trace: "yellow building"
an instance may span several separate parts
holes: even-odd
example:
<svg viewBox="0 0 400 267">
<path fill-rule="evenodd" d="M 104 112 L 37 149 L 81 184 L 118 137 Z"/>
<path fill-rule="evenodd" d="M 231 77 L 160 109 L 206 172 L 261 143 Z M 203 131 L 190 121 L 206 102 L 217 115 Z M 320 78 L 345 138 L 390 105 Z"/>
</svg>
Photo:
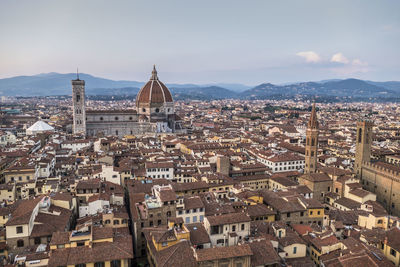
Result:
<svg viewBox="0 0 400 267">
<path fill-rule="evenodd" d="M 90 267 L 99 266 L 103 266 L 107 267 L 118 266 L 126 267 L 130 266 L 133 255 L 132 239 L 126 227 L 123 231 L 114 233 L 112 228 L 94 226 L 88 224 L 75 231 L 69 232 L 55 232 L 50 243 L 49 261 L 47 265 L 51 267 L 64 266 L 70 267 L 83 266 Z"/>
<path fill-rule="evenodd" d="M 400 248 L 398 240 L 400 240 L 400 230 L 396 227 L 395 227 L 390 230 L 386 232 L 386 236 L 381 245 L 381 249 L 386 258 L 393 262 L 396 267 L 399 266 L 400 262 Z"/>
<path fill-rule="evenodd" d="M 327 235 L 329 236 L 324 236 L 312 238 L 310 241 L 311 241 L 310 249 L 311 253 L 311 258 L 314 262 L 315 264 L 320 265 L 320 255 L 324 255 L 336 250 L 341 249 L 342 245 L 342 243 L 337 239 L 335 235 Z"/>
</svg>

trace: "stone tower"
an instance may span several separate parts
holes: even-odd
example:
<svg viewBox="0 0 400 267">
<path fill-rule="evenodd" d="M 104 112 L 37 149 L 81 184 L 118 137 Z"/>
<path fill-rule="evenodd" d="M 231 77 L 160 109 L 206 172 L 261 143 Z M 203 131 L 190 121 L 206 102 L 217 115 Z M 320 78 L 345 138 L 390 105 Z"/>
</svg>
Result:
<svg viewBox="0 0 400 267">
<path fill-rule="evenodd" d="M 372 139 L 372 134 L 373 122 L 366 120 L 362 121 L 357 121 L 356 148 L 355 163 L 354 167 L 355 173 L 357 177 L 361 178 L 362 163 L 365 162 L 370 162 L 371 151 Z"/>
<path fill-rule="evenodd" d="M 85 95 L 85 80 L 80 80 L 77 72 L 77 79 L 71 81 L 72 85 L 73 112 L 73 134 L 81 134 L 86 135 L 86 128 Z"/>
<path fill-rule="evenodd" d="M 229 176 L 230 168 L 230 158 L 226 156 L 218 156 L 217 159 L 217 172 L 221 173 L 227 176 Z"/>
<path fill-rule="evenodd" d="M 318 139 L 319 131 L 316 111 L 315 106 L 315 101 L 312 106 L 312 110 L 310 118 L 307 126 L 306 135 L 305 159 L 305 173 L 312 173 L 316 172 L 317 166 Z"/>
</svg>

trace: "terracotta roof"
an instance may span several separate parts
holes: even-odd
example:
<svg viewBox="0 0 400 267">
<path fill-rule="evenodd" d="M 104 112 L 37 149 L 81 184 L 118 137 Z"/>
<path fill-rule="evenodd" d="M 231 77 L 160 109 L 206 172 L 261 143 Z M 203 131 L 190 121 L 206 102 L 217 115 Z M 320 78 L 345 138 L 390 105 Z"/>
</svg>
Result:
<svg viewBox="0 0 400 267">
<path fill-rule="evenodd" d="M 210 261 L 214 260 L 232 258 L 237 257 L 252 256 L 253 254 L 252 250 L 248 244 L 244 244 L 244 245 L 225 247 L 217 247 L 199 250 L 196 251 L 196 257 L 197 261 Z"/>
<path fill-rule="evenodd" d="M 190 240 L 193 245 L 199 245 L 209 243 L 211 243 L 210 238 L 202 223 L 194 223 L 190 224 L 185 224 L 186 228 L 190 231 Z"/>
<path fill-rule="evenodd" d="M 172 96 L 168 88 L 160 81 L 158 79 L 156 71 L 154 67 L 151 79 L 142 87 L 138 94 L 136 98 L 136 105 L 138 106 L 141 104 L 164 103 L 169 102 L 173 102 Z"/>
<path fill-rule="evenodd" d="M 206 216 L 206 217 L 209 222 L 211 226 L 227 224 L 239 223 L 246 222 L 250 222 L 251 220 L 249 216 L 246 213 L 240 212 L 236 213 L 231 213 L 219 215 L 210 216 Z"/>
<path fill-rule="evenodd" d="M 269 240 L 262 240 L 258 241 L 254 241 L 247 244 L 250 246 L 250 247 L 253 254 L 251 257 L 251 266 L 261 266 L 278 265 L 280 261 L 280 258 Z"/>
</svg>

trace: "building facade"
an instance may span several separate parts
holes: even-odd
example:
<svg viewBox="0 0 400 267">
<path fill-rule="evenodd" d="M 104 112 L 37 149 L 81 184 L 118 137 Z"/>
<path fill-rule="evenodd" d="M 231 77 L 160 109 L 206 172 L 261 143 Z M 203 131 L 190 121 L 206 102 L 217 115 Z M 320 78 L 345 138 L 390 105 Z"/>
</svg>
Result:
<svg viewBox="0 0 400 267">
<path fill-rule="evenodd" d="M 73 134 L 83 134 L 88 136 L 105 135 L 112 135 L 120 137 L 147 133 L 172 133 L 182 131 L 180 119 L 175 113 L 174 104 L 170 91 L 158 78 L 156 70 L 154 66 L 150 80 L 141 88 L 136 98 L 136 109 L 112 110 L 86 110 L 85 99 L 85 81 L 78 79 L 72 81 L 73 101 Z"/>
</svg>

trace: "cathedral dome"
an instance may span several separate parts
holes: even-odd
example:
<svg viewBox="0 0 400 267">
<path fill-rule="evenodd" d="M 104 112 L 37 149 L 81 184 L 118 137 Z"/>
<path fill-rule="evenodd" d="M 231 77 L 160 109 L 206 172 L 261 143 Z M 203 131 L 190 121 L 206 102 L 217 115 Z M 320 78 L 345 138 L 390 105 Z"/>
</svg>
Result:
<svg viewBox="0 0 400 267">
<path fill-rule="evenodd" d="M 157 72 L 155 66 L 153 68 L 152 75 L 150 79 L 141 89 L 138 94 L 136 98 L 136 104 L 138 107 L 142 105 L 161 104 L 167 103 L 169 102 L 173 102 L 172 96 L 168 88 L 159 80 L 157 76 Z"/>
</svg>

